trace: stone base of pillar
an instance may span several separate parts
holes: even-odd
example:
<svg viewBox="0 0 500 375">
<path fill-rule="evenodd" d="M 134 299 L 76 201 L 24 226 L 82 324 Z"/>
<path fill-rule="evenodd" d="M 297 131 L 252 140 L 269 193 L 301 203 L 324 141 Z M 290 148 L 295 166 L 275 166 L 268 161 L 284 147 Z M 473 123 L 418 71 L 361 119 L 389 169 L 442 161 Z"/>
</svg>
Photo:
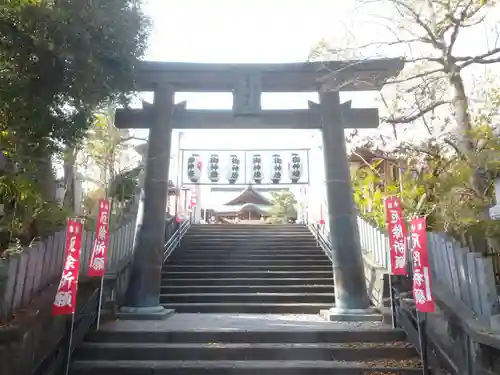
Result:
<svg viewBox="0 0 500 375">
<path fill-rule="evenodd" d="M 373 308 L 363 309 L 344 309 L 334 307 L 328 310 L 320 310 L 320 316 L 324 319 L 328 321 L 358 322 L 373 322 L 382 321 L 383 317 L 381 313 L 377 309 Z"/>
<path fill-rule="evenodd" d="M 122 320 L 163 320 L 175 313 L 175 310 L 170 309 L 166 309 L 162 306 L 146 307 L 127 307 L 125 306 L 120 308 L 120 311 L 116 314 L 117 319 Z"/>
</svg>

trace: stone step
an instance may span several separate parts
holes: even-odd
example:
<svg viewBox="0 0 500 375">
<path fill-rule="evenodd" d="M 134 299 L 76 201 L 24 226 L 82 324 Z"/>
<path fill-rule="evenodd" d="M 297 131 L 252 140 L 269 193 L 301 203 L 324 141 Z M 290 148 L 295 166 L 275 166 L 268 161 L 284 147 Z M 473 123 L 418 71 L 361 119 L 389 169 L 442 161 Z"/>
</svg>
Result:
<svg viewBox="0 0 500 375">
<path fill-rule="evenodd" d="M 182 248 L 222 248 L 235 247 L 245 249 L 250 249 L 254 248 L 259 249 L 263 248 L 268 249 L 302 249 L 300 248 L 309 249 L 315 249 L 319 250 L 315 241 L 303 241 L 299 240 L 295 241 L 254 241 L 249 239 L 238 241 L 226 241 L 222 240 L 204 241 L 203 240 L 197 241 L 191 241 L 184 238 L 181 243 Z"/>
<path fill-rule="evenodd" d="M 278 260 L 271 258 L 272 259 L 246 258 L 237 258 L 230 256 L 228 257 L 220 257 L 216 258 L 208 257 L 202 259 L 195 257 L 169 257 L 165 265 L 188 266 L 202 266 L 206 267 L 221 266 L 236 266 L 245 265 L 249 267 L 252 266 L 262 266 L 266 265 L 274 267 L 275 266 L 329 266 L 331 269 L 331 263 L 326 256 L 318 259 L 284 259 Z"/>
<path fill-rule="evenodd" d="M 286 275 L 283 277 L 269 278 L 247 277 L 205 278 L 175 278 L 163 277 L 161 283 L 162 286 L 191 286 L 204 285 L 208 286 L 231 285 L 258 285 L 275 286 L 298 285 L 333 285 L 333 276 L 331 273 L 326 277 L 308 277 L 306 276 L 302 278 L 292 277 L 285 277 L 291 275 Z"/>
<path fill-rule="evenodd" d="M 327 293 L 334 294 L 334 287 L 332 282 L 330 285 L 288 285 L 284 286 L 256 285 L 240 285 L 236 284 L 228 285 L 222 285 L 210 286 L 206 285 L 188 286 L 184 285 L 180 286 L 161 286 L 161 293 L 168 294 L 205 293 L 287 293 Z"/>
<path fill-rule="evenodd" d="M 184 252 L 179 249 L 174 251 L 169 259 L 174 259 L 180 261 L 187 260 L 185 261 L 200 260 L 202 261 L 207 260 L 221 261 L 226 260 L 232 260 L 244 262 L 250 262 L 255 261 L 264 262 L 268 261 L 277 263 L 281 261 L 304 261 L 308 260 L 313 261 L 323 260 L 328 260 L 328 257 L 323 253 L 315 250 L 311 252 L 299 253 L 290 253 L 284 252 L 281 254 L 277 254 L 272 252 L 258 251 L 260 252 L 252 251 L 251 252 L 237 251 L 233 252 L 229 251 L 188 251 Z"/>
<path fill-rule="evenodd" d="M 191 360 L 210 361 L 229 360 L 233 361 L 244 360 L 278 360 L 282 361 L 305 360 L 339 360 L 346 361 L 369 360 L 387 358 L 394 360 L 400 360 L 417 358 L 417 351 L 404 342 L 370 343 L 350 343 L 346 344 L 332 343 L 275 343 L 271 344 L 253 343 L 98 343 L 88 342 L 81 345 L 75 360 L 95 360 L 120 361 L 124 360 L 151 361 L 184 361 Z"/>
<path fill-rule="evenodd" d="M 219 264 L 207 266 L 208 265 L 200 265 L 188 264 L 186 265 L 177 263 L 175 264 L 166 264 L 163 268 L 163 272 L 169 273 L 170 272 L 195 272 L 207 270 L 213 272 L 233 272 L 240 271 L 251 272 L 266 271 L 264 272 L 272 271 L 295 272 L 322 272 L 320 271 L 328 272 L 332 272 L 332 266 L 327 264 L 325 265 L 283 265 L 279 264 L 277 265 L 269 264 L 267 265 L 263 264 L 251 265 L 247 264 L 233 265 L 223 265 Z"/>
<path fill-rule="evenodd" d="M 191 230 L 229 230 L 241 230 L 243 227 L 246 230 L 265 230 L 269 231 L 274 230 L 299 229 L 307 230 L 307 226 L 303 224 L 193 224 L 190 229 Z"/>
<path fill-rule="evenodd" d="M 165 264 L 165 267 L 169 266 L 198 267 L 235 267 L 239 266 L 252 267 L 260 267 L 264 266 L 277 267 L 332 267 L 332 263 L 326 257 L 323 259 L 303 259 L 279 260 L 253 259 L 249 260 L 247 259 L 235 258 L 231 256 L 228 256 L 224 258 L 213 258 L 209 257 L 202 259 L 191 257 L 186 259 L 185 257 L 169 258 Z"/>
<path fill-rule="evenodd" d="M 221 303 L 225 304 L 248 303 L 318 303 L 333 304 L 334 298 L 334 293 L 261 293 L 252 292 L 248 293 L 195 293 L 173 294 L 160 294 L 160 303 Z"/>
<path fill-rule="evenodd" d="M 229 255 L 225 257 L 211 257 L 207 256 L 201 257 L 184 257 L 180 256 L 176 257 L 169 257 L 165 265 L 224 265 L 228 266 L 235 265 L 272 265 L 278 265 L 289 266 L 300 265 L 305 266 L 309 265 L 324 266 L 331 266 L 331 262 L 325 257 L 310 259 L 304 258 L 300 259 L 288 259 L 284 258 L 280 260 L 256 257 L 250 258 L 234 257 Z"/>
<path fill-rule="evenodd" d="M 186 236 L 195 236 L 200 237 L 204 236 L 208 237 L 221 236 L 230 238 L 231 237 L 251 236 L 260 237 L 277 237 L 281 238 L 300 237 L 313 237 L 314 235 L 309 231 L 297 231 L 293 230 L 283 231 L 195 231 L 189 230 L 186 234 Z"/>
<path fill-rule="evenodd" d="M 380 343 L 406 340 L 406 333 L 400 329 L 393 329 L 387 326 L 381 326 L 380 323 L 370 325 L 371 329 L 360 328 L 353 324 L 346 324 L 346 327 L 338 328 L 312 329 L 300 320 L 290 319 L 291 329 L 286 326 L 287 319 L 283 325 L 271 325 L 269 329 L 253 330 L 246 326 L 238 329 L 213 329 L 209 328 L 195 329 L 178 327 L 178 330 L 149 329 L 145 330 L 140 330 L 141 322 L 136 323 L 139 329 L 127 329 L 123 330 L 108 328 L 104 326 L 98 331 L 91 331 L 86 338 L 88 342 L 115 342 L 138 343 L 165 343 L 169 342 L 184 343 L 214 343 L 218 342 L 251 344 L 256 343 L 349 343 L 353 342 Z M 258 318 L 254 315 L 231 315 L 228 319 L 254 322 Z M 223 314 L 219 318 L 225 328 L 225 318 Z M 205 328 L 203 317 L 207 315 L 202 315 L 199 320 Z M 150 323 L 162 326 L 161 322 Z M 331 326 L 330 323 L 321 322 L 322 326 L 327 324 Z M 264 316 L 258 320 L 265 322 Z M 279 318 L 286 318 L 286 315 Z"/>
<path fill-rule="evenodd" d="M 323 254 L 323 250 L 312 245 L 304 246 L 298 246 L 294 244 L 288 245 L 281 245 L 277 246 L 269 245 L 236 245 L 224 244 L 220 245 L 210 244 L 190 245 L 182 243 L 180 247 L 176 250 L 179 252 L 196 254 L 205 252 L 222 253 L 254 254 L 285 255 L 303 254 L 301 255 L 314 254 Z"/>
<path fill-rule="evenodd" d="M 252 314 L 319 314 L 320 310 L 325 310 L 331 308 L 334 302 L 333 300 L 331 303 L 242 303 L 162 303 L 161 305 L 168 309 L 173 309 L 178 313 L 229 313 Z"/>
<path fill-rule="evenodd" d="M 208 231 L 194 230 L 189 230 L 186 235 L 189 236 L 225 236 L 229 237 L 234 236 L 257 236 L 261 237 L 268 236 L 307 236 L 312 237 L 313 235 L 310 231 L 306 230 L 295 230 L 292 229 L 288 230 L 271 231 L 257 230 L 230 230 L 232 231 L 224 230 L 212 230 Z"/>
<path fill-rule="evenodd" d="M 246 251 L 242 250 L 209 250 L 197 250 L 199 251 L 177 249 L 172 253 L 171 258 L 181 261 L 196 260 L 233 260 L 245 262 L 240 264 L 257 260 L 261 262 L 268 261 L 278 263 L 283 260 L 290 260 L 303 261 L 308 260 L 312 261 L 323 260 L 328 260 L 326 254 L 315 249 L 311 251 L 301 252 L 285 251 L 277 252 L 272 250 L 268 251 L 260 250 L 250 250 Z"/>
<path fill-rule="evenodd" d="M 354 362 L 342 361 L 225 361 L 137 361 L 130 360 L 126 361 L 76 361 L 73 365 L 71 375 L 207 375 L 274 375 L 278 374 L 309 375 L 354 375 L 382 373 L 387 375 L 391 374 L 406 375 L 421 374 L 422 370 L 413 366 L 409 366 L 402 360 L 400 365 L 395 361 L 394 367 L 387 367 L 386 361 L 358 361 Z"/>
<path fill-rule="evenodd" d="M 249 255 L 256 256 L 260 255 L 277 256 L 289 256 L 297 255 L 301 256 L 316 255 L 324 255 L 323 250 L 315 247 L 288 246 L 278 247 L 258 246 L 254 247 L 232 246 L 212 246 L 188 247 L 183 244 L 180 248 L 176 249 L 174 253 L 189 255 L 201 255 L 205 254 L 216 255 L 225 255 L 229 254 L 238 255 Z"/>
<path fill-rule="evenodd" d="M 293 275 L 295 277 L 302 276 L 316 278 L 327 278 L 331 276 L 332 272 L 331 270 L 319 271 L 313 271 L 309 270 L 305 271 L 292 271 L 292 275 L 290 271 L 267 271 L 263 270 L 259 271 L 213 271 L 207 270 L 205 271 L 184 272 L 162 271 L 162 276 L 173 279 L 178 278 L 182 279 L 191 278 L 199 279 L 216 278 L 224 278 L 235 279 L 239 277 L 248 278 L 285 278 Z"/>
<path fill-rule="evenodd" d="M 222 238 L 230 240 L 235 239 L 248 238 L 250 237 L 256 239 L 263 240 L 267 238 L 271 240 L 288 240 L 292 238 L 303 239 L 314 239 L 312 233 L 303 232 L 305 233 L 296 232 L 282 233 L 284 232 L 272 233 L 246 232 L 241 232 L 219 233 L 215 232 L 205 233 L 187 232 L 185 238 L 193 238 L 197 239 L 210 238 Z"/>
<path fill-rule="evenodd" d="M 300 241 L 315 241 L 315 238 L 311 235 L 297 235 L 293 234 L 287 235 L 261 235 L 263 236 L 252 234 L 231 235 L 219 234 L 215 234 L 207 235 L 203 234 L 199 235 L 188 234 L 184 237 L 184 240 L 188 241 L 202 241 L 206 240 L 215 241 L 222 241 L 229 242 L 234 241 L 236 242 L 251 239 L 256 242 L 263 242 L 267 241 L 272 242 L 290 242 L 295 240 Z"/>
<path fill-rule="evenodd" d="M 204 237 L 209 238 L 221 238 L 219 237 L 228 238 L 241 238 L 245 237 L 266 238 L 288 239 L 291 238 L 314 238 L 314 236 L 311 232 L 307 231 L 296 231 L 292 230 L 284 232 L 284 231 L 275 232 L 269 231 L 222 231 L 198 232 L 189 230 L 186 234 L 185 237 L 191 237 L 200 238 Z"/>
</svg>

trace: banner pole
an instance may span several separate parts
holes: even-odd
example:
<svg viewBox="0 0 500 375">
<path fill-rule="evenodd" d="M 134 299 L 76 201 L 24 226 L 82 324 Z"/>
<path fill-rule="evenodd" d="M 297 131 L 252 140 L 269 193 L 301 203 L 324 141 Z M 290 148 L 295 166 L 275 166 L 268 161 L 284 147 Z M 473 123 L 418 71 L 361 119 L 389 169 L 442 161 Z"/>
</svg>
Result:
<svg viewBox="0 0 500 375">
<path fill-rule="evenodd" d="M 428 361 L 427 342 L 426 331 L 425 333 L 426 327 L 426 313 L 417 311 L 416 312 L 417 321 L 420 352 L 420 356 L 422 364 L 422 373 L 425 375 L 429 375 Z"/>
<path fill-rule="evenodd" d="M 97 317 L 96 330 L 99 330 L 101 317 L 102 303 L 103 296 L 104 282 L 104 274 L 101 278 L 100 287 L 98 304 L 97 311 Z"/>
<path fill-rule="evenodd" d="M 104 286 L 105 270 L 105 266 L 101 277 L 100 286 L 97 315 L 96 330 L 99 330 L 101 318 L 102 303 Z M 106 235 L 108 239 L 106 243 L 106 256 L 104 260 L 106 265 L 108 263 L 106 258 L 108 257 L 109 253 L 109 234 L 111 219 L 111 215 L 113 207 L 113 200 L 108 200 L 106 196 L 106 201 L 108 204 L 108 221 L 106 227 L 107 234 Z"/>
<path fill-rule="evenodd" d="M 396 327 L 396 311 L 394 299 L 393 282 L 393 275 L 391 274 L 389 274 L 389 278 L 390 298 L 391 318 L 391 324 L 393 329 L 397 328 Z"/>
<path fill-rule="evenodd" d="M 68 375 L 69 373 L 70 368 L 72 351 L 73 337 L 73 332 L 75 321 L 75 313 L 71 313 L 71 320 L 69 326 L 69 331 L 68 346 L 66 356 L 66 358 L 65 375 Z"/>
<path fill-rule="evenodd" d="M 389 266 L 389 281 L 390 297 L 389 295 L 390 300 L 391 318 L 391 322 L 392 328 L 396 328 L 396 312 L 394 300 L 393 285 L 393 272 L 391 258 L 391 249 L 389 245 L 389 253 L 385 255 L 388 256 L 389 260 L 388 264 Z M 384 212 L 386 220 L 386 224 L 388 230 L 389 228 L 389 223 L 387 219 L 388 215 L 386 201 L 388 197 L 386 193 L 384 201 Z M 389 235 L 390 237 L 390 232 Z"/>
</svg>

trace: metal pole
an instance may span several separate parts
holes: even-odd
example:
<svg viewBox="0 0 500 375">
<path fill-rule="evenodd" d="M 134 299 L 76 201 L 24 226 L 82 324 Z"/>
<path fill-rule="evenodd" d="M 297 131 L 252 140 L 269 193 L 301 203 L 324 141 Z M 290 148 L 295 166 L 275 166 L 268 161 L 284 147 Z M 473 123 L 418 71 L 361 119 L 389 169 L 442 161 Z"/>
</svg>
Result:
<svg viewBox="0 0 500 375">
<path fill-rule="evenodd" d="M 396 318 L 396 309 L 394 300 L 393 281 L 393 275 L 389 274 L 389 278 L 390 298 L 391 318 L 391 320 L 392 328 L 396 328 L 397 323 Z"/>
<path fill-rule="evenodd" d="M 247 152 L 244 152 L 244 158 L 243 163 L 245 167 L 244 168 L 244 180 L 245 184 L 249 184 L 250 183 L 247 178 Z"/>
<path fill-rule="evenodd" d="M 319 248 L 320 247 L 319 242 L 319 224 L 316 223 L 315 225 L 316 231 L 316 246 Z"/>
<path fill-rule="evenodd" d="M 310 154 L 309 150 L 310 149 L 306 150 L 306 160 L 307 178 L 307 182 L 306 180 L 307 185 L 310 185 L 310 159 L 309 161 Z"/>
<path fill-rule="evenodd" d="M 96 330 L 99 330 L 101 317 L 102 303 L 103 294 L 104 282 L 104 274 L 101 278 L 100 288 L 98 304 L 97 313 L 97 317 Z"/>
<path fill-rule="evenodd" d="M 389 269 L 390 267 L 389 277 L 390 300 L 391 318 L 392 328 L 396 328 L 396 310 L 394 301 L 393 284 L 392 266 L 391 261 L 390 262 L 391 256 L 390 252 L 391 250 L 389 246 Z M 387 210 L 385 206 L 385 200 L 384 203 L 384 212 L 386 219 L 387 217 Z M 387 187 L 385 183 L 385 198 L 387 198 Z M 387 228 L 389 223 L 387 222 L 386 221 Z"/>
<path fill-rule="evenodd" d="M 182 172 L 184 157 L 184 152 L 181 148 L 181 140 L 183 133 L 179 131 L 178 136 L 178 140 L 177 161 L 177 166 L 176 187 L 176 215 L 177 217 L 179 213 L 180 199 L 180 185 L 182 182 L 181 175 L 183 171 Z"/>
<path fill-rule="evenodd" d="M 420 349 L 420 354 L 422 365 L 422 373 L 425 375 L 429 375 L 428 360 L 427 344 L 426 327 L 426 313 L 421 313 L 423 312 L 416 311 L 417 322 L 418 328 L 419 343 Z"/>
<path fill-rule="evenodd" d="M 66 358 L 65 375 L 69 374 L 71 359 L 72 352 L 73 336 L 73 332 L 75 321 L 75 315 L 73 312 L 70 322 L 66 325 L 70 327 L 69 328 L 68 347 L 67 346 Z"/>
</svg>

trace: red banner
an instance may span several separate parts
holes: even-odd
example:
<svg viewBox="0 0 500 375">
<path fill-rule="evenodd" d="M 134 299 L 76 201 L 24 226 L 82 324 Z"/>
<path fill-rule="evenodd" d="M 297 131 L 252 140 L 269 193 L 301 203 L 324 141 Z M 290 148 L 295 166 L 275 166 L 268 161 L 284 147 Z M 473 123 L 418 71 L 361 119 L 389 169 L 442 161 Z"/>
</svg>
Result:
<svg viewBox="0 0 500 375">
<path fill-rule="evenodd" d="M 407 273 L 406 267 L 407 253 L 407 229 L 404 220 L 400 199 L 394 196 L 390 196 L 385 199 L 386 221 L 389 234 L 390 252 L 391 273 L 394 275 L 406 275 Z"/>
<path fill-rule="evenodd" d="M 416 218 L 411 221 L 410 226 L 411 232 L 412 254 L 413 280 L 413 294 L 417 310 L 423 312 L 434 312 L 435 306 L 431 291 L 431 282 L 430 267 L 428 257 L 426 223 L 426 218 Z"/>
<path fill-rule="evenodd" d="M 109 224 L 110 204 L 108 200 L 104 199 L 100 199 L 98 203 L 98 212 L 96 228 L 96 236 L 89 261 L 88 270 L 88 277 L 103 277 L 105 272 L 106 259 L 109 240 Z"/>
<path fill-rule="evenodd" d="M 67 226 L 64 265 L 62 275 L 52 307 L 52 314 L 53 316 L 74 314 L 75 310 L 80 263 L 82 232 L 82 224 L 76 221 L 68 220 Z"/>
</svg>

